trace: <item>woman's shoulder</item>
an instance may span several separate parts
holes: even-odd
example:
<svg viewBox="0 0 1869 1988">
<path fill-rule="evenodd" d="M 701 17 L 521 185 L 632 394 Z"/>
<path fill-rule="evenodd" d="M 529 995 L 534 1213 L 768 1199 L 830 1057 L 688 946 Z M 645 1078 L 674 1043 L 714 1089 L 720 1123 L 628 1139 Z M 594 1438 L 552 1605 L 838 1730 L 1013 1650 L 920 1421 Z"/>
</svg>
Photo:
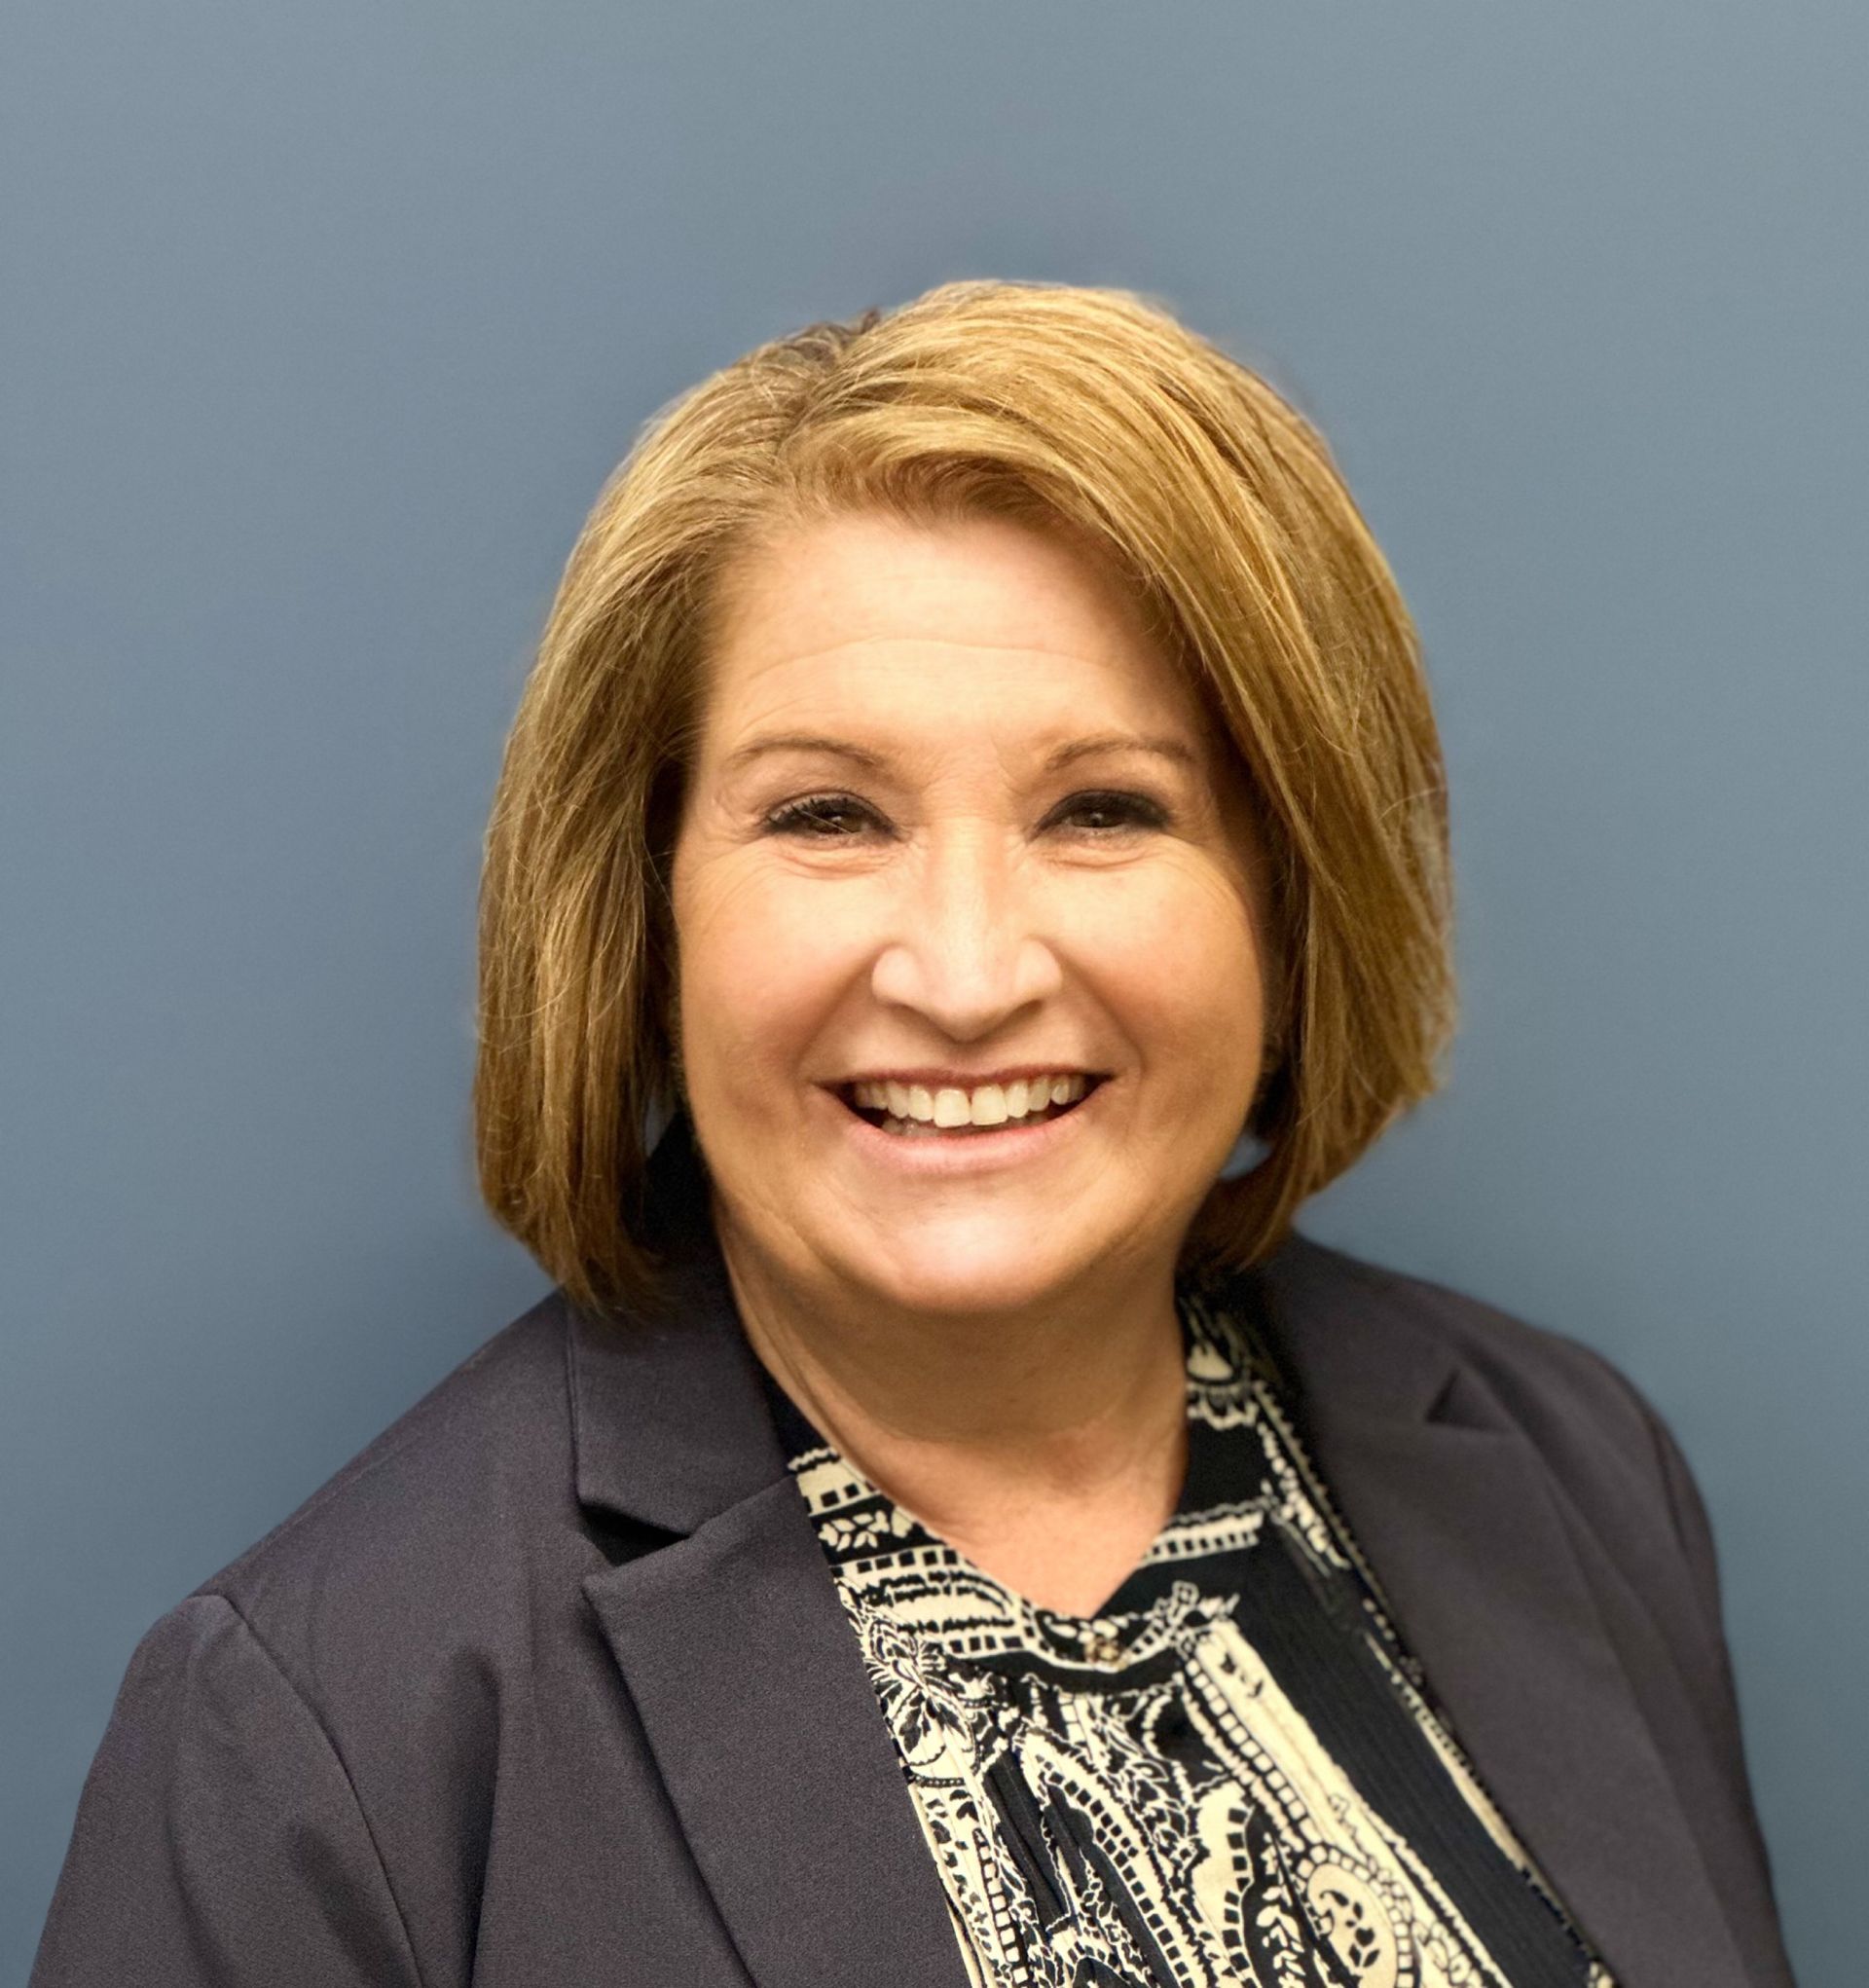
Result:
<svg viewBox="0 0 1869 1988">
<path fill-rule="evenodd" d="M 1650 1398 L 1614 1359 L 1582 1338 L 1448 1282 L 1379 1263 L 1293 1231 L 1258 1274 L 1278 1317 L 1289 1355 L 1316 1385 L 1374 1403 L 1416 1388 L 1418 1413 L 1436 1423 L 1516 1432 L 1530 1441 L 1558 1477 L 1596 1502 L 1635 1488 L 1660 1492 L 1678 1533 L 1698 1531 L 1698 1495 L 1671 1430 Z"/>
<path fill-rule="evenodd" d="M 1620 1365 L 1585 1341 L 1450 1284 L 1374 1262 L 1293 1232 L 1249 1279 L 1291 1380 L 1301 1424 L 1353 1454 L 1370 1426 L 1415 1431 L 1404 1453 L 1419 1456 L 1421 1439 L 1454 1471 L 1464 1445 L 1507 1443 L 1535 1459 L 1569 1521 L 1594 1541 L 1602 1563 L 1619 1568 L 1627 1592 L 1644 1596 L 1683 1669 L 1730 1726 L 1731 1679 L 1723 1639 L 1717 1552 L 1707 1510 L 1691 1467 L 1667 1419 Z"/>
<path fill-rule="evenodd" d="M 1357 1255 L 1293 1230 L 1264 1269 L 1268 1277 L 1280 1290 L 1301 1299 L 1359 1303 L 1432 1340 L 1448 1355 L 1474 1368 L 1513 1402 L 1558 1404 L 1624 1416 L 1653 1412 L 1633 1381 L 1611 1358 L 1580 1336 L 1528 1318 L 1470 1290 Z"/>
<path fill-rule="evenodd" d="M 568 1491 L 572 1475 L 567 1383 L 568 1307 L 556 1290 L 495 1334 L 240 1555 L 200 1584 L 170 1615 L 212 1621 L 203 1600 L 223 1603 L 294 1684 L 311 1697 L 329 1676 L 362 1675 L 383 1664 L 425 1669 L 466 1642 L 498 1643 L 531 1603 L 528 1590 L 544 1568 L 595 1563 Z"/>
</svg>

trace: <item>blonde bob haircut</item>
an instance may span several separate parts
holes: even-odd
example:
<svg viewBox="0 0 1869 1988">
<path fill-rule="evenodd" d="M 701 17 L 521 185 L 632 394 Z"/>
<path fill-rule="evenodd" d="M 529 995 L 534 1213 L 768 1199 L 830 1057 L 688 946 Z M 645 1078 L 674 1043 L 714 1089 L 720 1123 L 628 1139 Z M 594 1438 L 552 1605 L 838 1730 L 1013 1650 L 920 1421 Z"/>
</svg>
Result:
<svg viewBox="0 0 1869 1988">
<path fill-rule="evenodd" d="M 1259 375 L 1134 291 L 1057 284 L 965 279 L 941 284 L 895 311 L 815 325 L 756 348 L 658 411 L 603 490 L 568 558 L 524 689 L 492 806 L 480 900 L 478 1056 L 473 1096 L 479 1185 L 490 1210 L 577 1304 L 602 1312 L 654 1309 L 663 1292 L 642 1204 L 649 1119 L 683 1109 L 669 865 L 704 707 L 709 634 L 734 562 L 792 528 L 865 509 L 923 524 L 983 513 L 1054 528 L 1110 563 L 1243 769 L 1267 875 L 1266 1057 L 1246 1125 L 1266 1147 L 1250 1173 L 1217 1181 L 1184 1242 L 1184 1268 L 1246 1269 L 1278 1245 L 1298 1205 L 1346 1170 L 1399 1115 L 1435 1090 L 1455 1015 L 1447 785 L 1417 638 L 1392 573 L 1314 426 Z"/>
</svg>

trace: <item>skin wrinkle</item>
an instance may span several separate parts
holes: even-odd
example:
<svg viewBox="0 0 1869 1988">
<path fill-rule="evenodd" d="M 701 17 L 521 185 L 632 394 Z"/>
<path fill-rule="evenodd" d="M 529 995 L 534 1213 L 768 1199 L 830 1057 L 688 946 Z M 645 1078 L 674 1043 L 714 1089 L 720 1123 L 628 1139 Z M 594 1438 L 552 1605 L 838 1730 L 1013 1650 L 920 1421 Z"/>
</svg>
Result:
<svg viewBox="0 0 1869 1988">
<path fill-rule="evenodd" d="M 861 516 L 802 529 L 736 578 L 716 637 L 697 763 L 677 837 L 674 880 L 684 1078 L 737 1302 L 754 1349 L 821 1429 L 866 1474 L 997 1577 L 1047 1605 L 1089 1609 L 1125 1576 L 1177 1502 L 1186 1456 L 1185 1389 L 1172 1280 L 1183 1237 L 1236 1136 L 1259 1077 L 1264 1016 L 1261 877 L 1236 773 L 1216 755 L 1196 700 L 1107 574 L 1067 544 L 1004 519 L 928 527 Z M 852 1134 L 857 1122 L 821 1087 L 860 1068 L 931 1062 L 981 1069 L 1031 1062 L 1112 1073 L 1083 1125 L 1053 1151 L 994 1173 L 940 1179 L 897 1172 Z M 1181 738 L 1191 766 L 1129 751 L 1044 772 L 1045 753 L 1104 729 Z M 883 771 L 821 753 L 778 752 L 728 770 L 729 755 L 773 729 L 835 734 L 888 758 Z M 807 795 L 849 796 L 837 830 L 769 828 L 772 809 Z M 1075 797 L 1105 792 L 1145 795 L 1170 819 L 1119 812 L 1089 828 Z"/>
</svg>

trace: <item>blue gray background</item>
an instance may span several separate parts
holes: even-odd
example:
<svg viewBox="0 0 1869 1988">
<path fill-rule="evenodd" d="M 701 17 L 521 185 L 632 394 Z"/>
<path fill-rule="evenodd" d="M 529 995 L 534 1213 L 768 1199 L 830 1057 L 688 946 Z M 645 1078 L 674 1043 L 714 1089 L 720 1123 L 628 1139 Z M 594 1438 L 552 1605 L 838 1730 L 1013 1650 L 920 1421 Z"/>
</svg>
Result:
<svg viewBox="0 0 1869 1988">
<path fill-rule="evenodd" d="M 1422 625 L 1450 757 L 1466 1014 L 1449 1086 L 1303 1217 L 1311 1233 L 1472 1291 L 1603 1347 L 1663 1408 L 1697 1467 L 1716 1527 L 1756 1788 L 1803 1981 L 1861 1980 L 1869 1354 L 1866 560 L 1869 19 L 1859 6 L 1592 0 L 1578 6 L 1228 4 L 658 5 L 25 2 L 11 11 L 0 73 L 4 259 L 4 678 L 0 681 L 0 1979 L 23 1977 L 88 1764 L 135 1638 L 545 1287 L 476 1208 L 468 1152 L 474 892 L 484 814 L 532 637 L 597 487 L 656 406 L 764 337 L 974 274 L 1139 287 L 1282 380 L 1330 434 Z"/>
</svg>

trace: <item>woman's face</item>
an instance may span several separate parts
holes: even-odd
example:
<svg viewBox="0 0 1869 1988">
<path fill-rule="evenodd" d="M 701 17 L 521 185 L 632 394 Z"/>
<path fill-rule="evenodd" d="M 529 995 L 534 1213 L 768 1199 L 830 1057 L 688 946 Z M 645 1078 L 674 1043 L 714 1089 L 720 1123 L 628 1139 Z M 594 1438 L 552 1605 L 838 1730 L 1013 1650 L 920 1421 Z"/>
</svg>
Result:
<svg viewBox="0 0 1869 1988">
<path fill-rule="evenodd" d="M 1064 539 L 997 518 L 923 527 L 866 513 L 801 530 L 737 570 L 710 664 L 709 701 L 673 863 L 681 1042 L 688 1098 L 728 1254 L 794 1291 L 934 1313 L 1004 1309 L 1171 1271 L 1183 1236 L 1239 1134 L 1260 1073 L 1263 1015 L 1258 870 L 1237 772 L 1125 597 Z M 1034 1118 L 1036 1075 L 1093 1080 L 1081 1101 Z M 937 1125 L 907 1133 L 879 1122 L 923 1092 Z M 991 1129 L 945 1129 L 959 1110 Z"/>
</svg>

